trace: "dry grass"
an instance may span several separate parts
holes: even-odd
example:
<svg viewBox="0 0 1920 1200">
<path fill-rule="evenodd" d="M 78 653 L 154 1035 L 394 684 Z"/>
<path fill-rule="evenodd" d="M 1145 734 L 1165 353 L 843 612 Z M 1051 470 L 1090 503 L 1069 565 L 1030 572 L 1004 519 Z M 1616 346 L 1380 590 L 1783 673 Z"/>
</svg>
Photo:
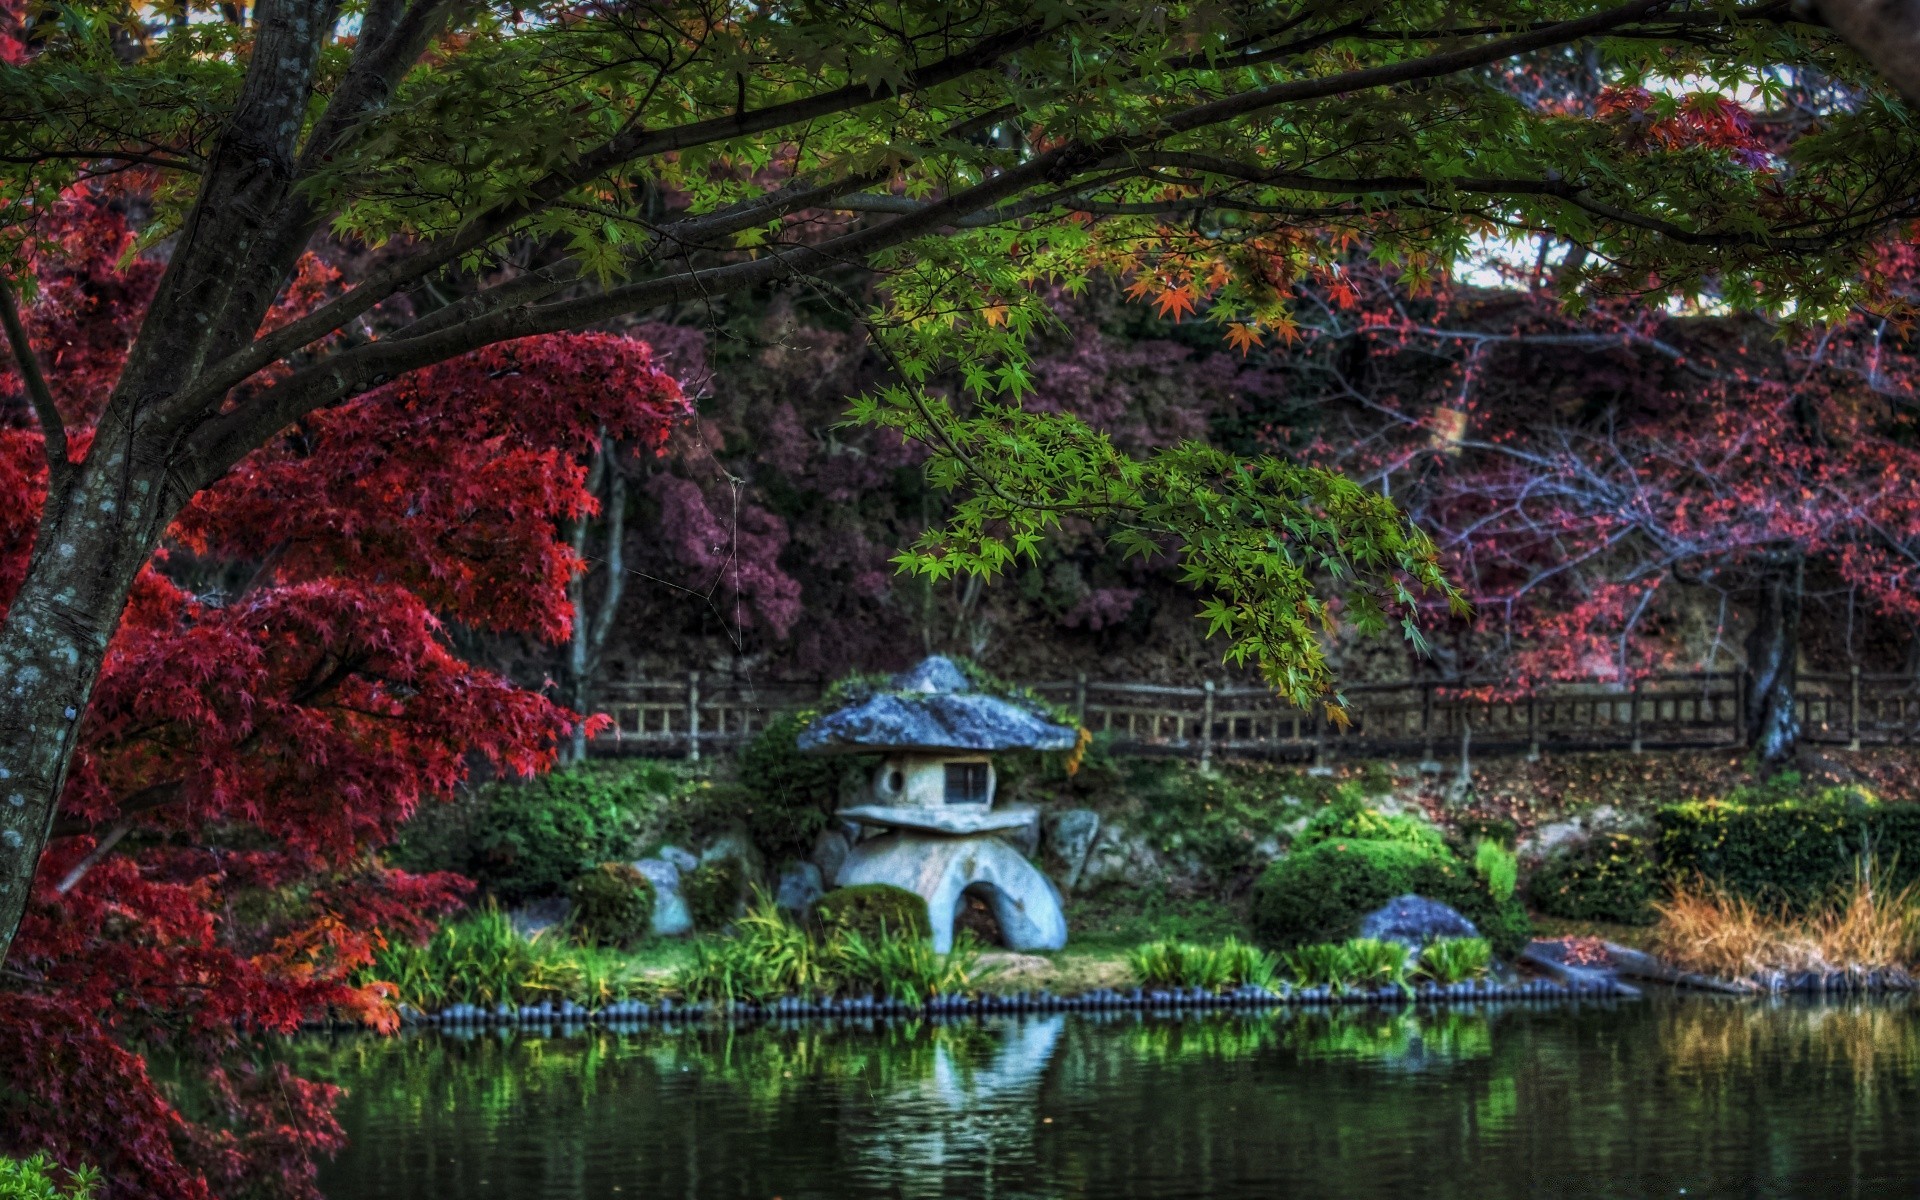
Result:
<svg viewBox="0 0 1920 1200">
<path fill-rule="evenodd" d="M 1739 979 L 1779 972 L 1868 970 L 1910 966 L 1920 952 L 1920 883 L 1893 892 L 1876 884 L 1877 870 L 1862 870 L 1852 886 L 1838 891 L 1828 902 L 1800 915 L 1732 895 L 1717 884 L 1702 880 L 1678 887 L 1668 899 L 1655 905 L 1659 919 L 1651 934 L 1656 953 L 1683 969 L 1720 978 Z"/>
</svg>

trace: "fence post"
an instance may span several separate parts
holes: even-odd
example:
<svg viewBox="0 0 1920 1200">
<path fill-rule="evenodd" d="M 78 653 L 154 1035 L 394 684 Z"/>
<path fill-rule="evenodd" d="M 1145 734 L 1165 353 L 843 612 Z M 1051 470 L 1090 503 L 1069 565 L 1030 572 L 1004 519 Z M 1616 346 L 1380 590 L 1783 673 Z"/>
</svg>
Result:
<svg viewBox="0 0 1920 1200">
<path fill-rule="evenodd" d="M 1436 686 L 1432 681 L 1425 681 L 1422 685 L 1421 731 L 1423 738 L 1423 763 L 1434 761 L 1434 747 L 1432 731 L 1432 720 Z"/>
<path fill-rule="evenodd" d="M 1204 773 L 1211 770 L 1214 736 L 1215 684 L 1210 678 L 1203 681 L 1203 701 L 1200 764 L 1200 770 Z"/>
<path fill-rule="evenodd" d="M 1855 663 L 1850 666 L 1849 733 L 1850 738 L 1849 749 L 1856 752 L 1861 749 L 1860 730 L 1860 701 L 1861 673 L 1859 665 Z"/>
<path fill-rule="evenodd" d="M 688 672 L 687 697 L 688 761 L 698 762 L 700 758 L 700 692 L 699 687 L 700 671 L 694 670 Z"/>
<path fill-rule="evenodd" d="M 1641 677 L 1636 676 L 1633 681 L 1630 697 L 1631 754 L 1642 754 L 1642 730 L 1641 701 L 1643 681 Z"/>
<path fill-rule="evenodd" d="M 1087 683 L 1086 672 L 1082 671 L 1077 674 L 1073 702 L 1074 712 L 1077 724 L 1084 728 L 1086 724 Z"/>
</svg>

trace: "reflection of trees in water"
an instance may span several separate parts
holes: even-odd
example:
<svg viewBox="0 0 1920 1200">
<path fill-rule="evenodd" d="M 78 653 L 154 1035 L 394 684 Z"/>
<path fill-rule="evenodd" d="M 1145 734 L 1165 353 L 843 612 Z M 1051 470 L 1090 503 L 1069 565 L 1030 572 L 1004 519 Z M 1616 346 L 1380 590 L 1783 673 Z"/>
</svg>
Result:
<svg viewBox="0 0 1920 1200">
<path fill-rule="evenodd" d="M 300 1072 L 352 1085 L 343 1114 L 357 1143 L 327 1183 L 341 1197 L 450 1197 L 483 1193 L 577 1200 L 608 1196 L 614 1182 L 633 1194 L 933 1197 L 1011 1195 L 1266 1197 L 1271 1180 L 1320 1179 L 1362 1195 L 1523 1196 L 1541 1169 L 1568 1179 L 1607 1180 L 1619 1195 L 1739 1189 L 1756 1170 L 1780 1185 L 1771 1195 L 1818 1194 L 1835 1161 L 1856 1162 L 1865 1180 L 1920 1162 L 1909 1137 L 1920 1070 L 1920 1025 L 1909 1003 L 1810 1005 L 1690 1000 L 1580 1010 L 1518 1007 L 1437 1012 L 1363 1008 L 1167 1018 L 1129 1014 L 851 1026 L 816 1024 L 545 1039 L 514 1037 L 300 1040 L 281 1053 Z"/>
<path fill-rule="evenodd" d="M 1857 1102 L 1871 1107 L 1889 1084 L 1904 1084 L 1920 1072 L 1920 1023 L 1915 1020 L 1915 1002 L 1906 996 L 1819 1004 L 1789 999 L 1767 1002 L 1698 1000 L 1663 1011 L 1659 1026 L 1662 1051 L 1677 1076 L 1709 1088 L 1721 1086 L 1728 1074 L 1745 1075 L 1762 1068 L 1802 1080 L 1814 1074 L 1850 1078 Z"/>
</svg>

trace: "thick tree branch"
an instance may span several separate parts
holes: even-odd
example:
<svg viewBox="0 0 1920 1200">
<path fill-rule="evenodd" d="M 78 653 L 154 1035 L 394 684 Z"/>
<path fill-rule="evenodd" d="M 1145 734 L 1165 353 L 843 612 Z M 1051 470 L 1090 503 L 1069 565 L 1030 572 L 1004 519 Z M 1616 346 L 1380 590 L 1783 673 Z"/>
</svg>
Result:
<svg viewBox="0 0 1920 1200">
<path fill-rule="evenodd" d="M 0 277 L 0 326 L 4 327 L 19 372 L 42 431 L 45 454 L 52 480 L 56 485 L 71 466 L 64 424 L 41 370 L 20 316 L 11 285 L 6 279 Z"/>
<path fill-rule="evenodd" d="M 1911 104 L 1920 105 L 1920 0 L 1818 0 L 1817 9 L 1852 47 L 1887 78 Z"/>
</svg>

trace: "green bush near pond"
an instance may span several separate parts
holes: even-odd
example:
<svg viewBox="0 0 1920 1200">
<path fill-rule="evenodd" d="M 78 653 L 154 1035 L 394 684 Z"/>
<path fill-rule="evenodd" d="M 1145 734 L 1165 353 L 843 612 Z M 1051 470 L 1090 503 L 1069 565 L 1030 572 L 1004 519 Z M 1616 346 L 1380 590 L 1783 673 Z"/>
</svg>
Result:
<svg viewBox="0 0 1920 1200">
<path fill-rule="evenodd" d="M 567 888 L 571 906 L 569 917 L 575 935 L 593 944 L 626 945 L 638 940 L 649 932 L 655 901 L 655 891 L 650 881 L 629 863 L 609 861 L 574 879 Z"/>
<path fill-rule="evenodd" d="M 711 931 L 723 928 L 733 919 L 745 895 L 747 883 L 740 863 L 730 858 L 703 863 L 682 877 L 681 888 L 695 930 Z"/>
<path fill-rule="evenodd" d="M 516 904 L 531 898 L 559 894 L 570 881 L 605 861 L 632 858 L 640 822 L 638 813 L 650 802 L 657 772 L 642 771 L 626 763 L 587 764 L 525 781 L 492 783 L 484 789 L 469 836 L 470 846 L 464 871 L 505 904 Z"/>
<path fill-rule="evenodd" d="M 1535 869 L 1527 885 L 1533 907 L 1546 915 L 1577 921 L 1599 921 L 1641 926 L 1654 921 L 1653 902 L 1659 893 L 1659 875 L 1651 856 L 1651 846 L 1643 839 L 1620 833 L 1597 834 L 1582 844 L 1558 850 Z"/>
<path fill-rule="evenodd" d="M 1278 963 L 1277 956 L 1235 938 L 1229 938 L 1219 944 L 1207 945 L 1164 939 L 1137 947 L 1128 953 L 1127 962 L 1137 979 L 1147 987 L 1198 987 L 1215 991 L 1249 985 L 1265 987 L 1273 981 Z"/>
<path fill-rule="evenodd" d="M 825 894 L 815 905 L 814 917 L 823 930 L 833 933 L 856 933 L 868 938 L 908 934 L 925 938 L 932 932 L 926 900 L 918 894 L 892 885 L 868 884 L 838 888 Z"/>
<path fill-rule="evenodd" d="M 956 993 L 972 986 L 978 951 L 964 933 L 950 953 L 937 954 L 923 935 L 894 933 L 872 937 L 857 931 L 828 929 L 817 932 L 793 923 L 762 892 L 728 937 L 694 945 L 694 959 L 675 974 L 674 985 L 687 999 L 727 1005 L 766 1002 L 791 995 L 877 995 L 917 1004 L 936 993 Z"/>
<path fill-rule="evenodd" d="M 1524 908 L 1512 894 L 1500 900 L 1486 881 L 1441 842 L 1394 827 L 1402 840 L 1346 838 L 1318 842 L 1273 863 L 1255 884 L 1250 903 L 1250 924 L 1258 941 L 1277 948 L 1341 941 L 1356 934 L 1362 916 L 1400 895 L 1416 894 L 1451 906 L 1469 919 L 1502 957 L 1517 954 L 1530 938 L 1531 926 Z"/>
<path fill-rule="evenodd" d="M 373 964 L 359 975 L 357 982 L 383 981 L 395 987 L 399 1001 L 429 1013 L 460 1002 L 485 1007 L 521 1005 L 570 999 L 589 1008 L 627 997 L 651 998 L 661 991 L 660 985 L 641 976 L 618 953 L 574 944 L 556 929 L 529 937 L 518 930 L 504 911 L 490 905 L 442 925 L 424 944 L 392 943 L 378 953 Z"/>
<path fill-rule="evenodd" d="M 1803 799 L 1778 800 L 1770 793 L 1736 792 L 1725 798 L 1669 805 L 1656 812 L 1654 850 L 1668 879 L 1703 877 L 1746 899 L 1804 909 L 1852 881 L 1858 861 L 1876 859 L 1886 871 L 1885 882 L 1896 888 L 1920 878 L 1920 805 L 1884 805 L 1857 788 L 1834 788 Z"/>
<path fill-rule="evenodd" d="M 739 762 L 742 816 L 753 844 L 771 861 L 804 856 L 827 826 L 839 800 L 842 784 L 849 774 L 864 774 L 871 768 L 872 756 L 829 756 L 802 754 L 795 742 L 815 714 L 800 712 L 777 715 L 743 748 Z"/>
</svg>

